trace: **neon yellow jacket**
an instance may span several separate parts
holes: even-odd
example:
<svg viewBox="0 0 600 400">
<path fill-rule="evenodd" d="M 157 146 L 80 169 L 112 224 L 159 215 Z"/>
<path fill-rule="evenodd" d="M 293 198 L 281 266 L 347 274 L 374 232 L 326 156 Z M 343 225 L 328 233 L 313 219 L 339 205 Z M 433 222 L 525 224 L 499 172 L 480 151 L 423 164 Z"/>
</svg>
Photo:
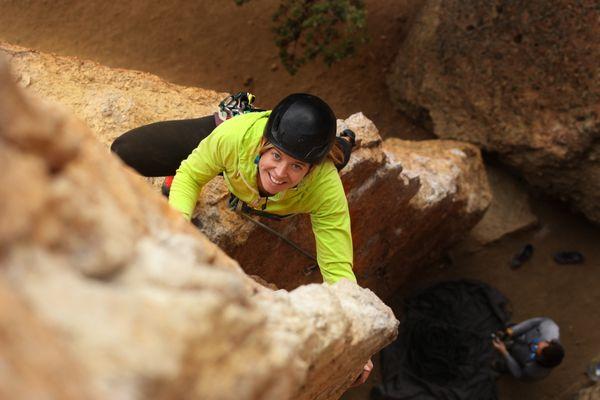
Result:
<svg viewBox="0 0 600 400">
<path fill-rule="evenodd" d="M 260 196 L 257 184 L 257 166 L 256 162 L 263 133 L 270 111 L 249 113 L 232 118 L 222 123 L 206 138 L 199 145 L 181 165 L 177 171 L 170 190 L 169 204 L 190 219 L 202 187 L 213 178 L 222 172 L 229 191 L 253 208 L 279 215 L 295 213 L 310 213 L 311 222 L 316 241 L 318 263 L 325 282 L 333 283 L 342 278 L 357 281 L 352 271 L 353 255 L 350 221 L 347 201 L 339 175 L 333 163 L 329 160 L 314 166 L 297 186 L 267 198 Z"/>
</svg>

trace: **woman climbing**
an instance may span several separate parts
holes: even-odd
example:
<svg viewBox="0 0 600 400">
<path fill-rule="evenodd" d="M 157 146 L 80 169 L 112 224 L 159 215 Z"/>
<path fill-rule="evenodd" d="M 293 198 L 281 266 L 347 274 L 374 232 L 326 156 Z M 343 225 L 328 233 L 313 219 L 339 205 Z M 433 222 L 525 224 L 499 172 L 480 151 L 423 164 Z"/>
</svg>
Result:
<svg viewBox="0 0 600 400">
<path fill-rule="evenodd" d="M 352 269 L 352 242 L 347 201 L 335 163 L 343 163 L 345 153 L 336 146 L 336 120 L 330 107 L 318 97 L 307 94 L 292 94 L 284 99 L 271 111 L 248 112 L 227 120 L 217 126 L 213 116 L 189 120 L 159 122 L 131 130 L 115 140 L 110 148 L 129 165 L 145 176 L 166 176 L 175 175 L 170 188 L 169 203 L 190 220 L 202 187 L 218 174 L 222 174 L 234 199 L 246 212 L 278 217 L 301 213 L 310 214 L 312 228 L 316 238 L 317 261 L 325 282 L 334 283 L 342 277 L 356 282 Z"/>
<path fill-rule="evenodd" d="M 336 145 L 336 121 L 332 110 L 324 101 L 313 95 L 298 93 L 286 97 L 271 111 L 247 112 L 218 124 L 213 116 L 187 120 L 159 122 L 134 129 L 117 138 L 110 148 L 126 163 L 145 176 L 175 176 L 170 187 L 169 203 L 190 220 L 202 187 L 218 174 L 222 174 L 233 199 L 232 204 L 236 204 L 246 212 L 271 217 L 282 217 L 292 214 L 306 213 L 310 215 L 317 248 L 317 262 L 325 282 L 334 283 L 343 277 L 357 282 L 352 270 L 352 241 L 347 201 L 336 166 L 344 163 L 346 152 Z M 252 102 L 252 95 L 238 96 L 242 108 Z"/>
<path fill-rule="evenodd" d="M 202 187 L 217 175 L 222 173 L 235 205 L 239 203 L 244 211 L 269 217 L 283 217 L 291 214 L 306 213 L 310 215 L 312 228 L 316 240 L 317 262 L 325 282 L 332 284 L 343 278 L 357 282 L 352 270 L 353 254 L 348 205 L 336 165 L 340 168 L 348 161 L 351 146 L 344 146 L 344 139 L 336 141 L 336 119 L 330 107 L 322 100 L 314 95 L 298 93 L 287 96 L 271 111 L 246 112 L 229 119 L 217 126 L 217 119 L 211 116 L 197 119 L 161 122 L 134 129 L 116 139 L 110 148 L 129 165 L 145 176 L 174 176 L 169 192 L 169 203 L 190 220 Z M 370 359 L 355 384 L 364 383 L 372 368 Z M 248 106 L 253 101 L 251 96 L 232 98 Z"/>
</svg>

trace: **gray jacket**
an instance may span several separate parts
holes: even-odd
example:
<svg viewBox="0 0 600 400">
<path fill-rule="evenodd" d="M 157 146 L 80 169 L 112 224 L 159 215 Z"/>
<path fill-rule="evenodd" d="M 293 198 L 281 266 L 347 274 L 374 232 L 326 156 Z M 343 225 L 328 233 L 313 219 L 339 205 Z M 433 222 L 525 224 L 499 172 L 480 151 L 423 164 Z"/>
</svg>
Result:
<svg viewBox="0 0 600 400">
<path fill-rule="evenodd" d="M 559 340 L 559 327 L 554 321 L 548 318 L 539 317 L 524 321 L 512 327 L 513 332 L 512 337 L 514 341 L 512 345 L 508 346 L 508 354 L 505 356 L 508 368 L 512 375 L 517 378 L 527 380 L 538 380 L 544 378 L 550 373 L 551 369 L 542 366 L 531 358 L 530 344 L 536 340 L 541 341 Z"/>
</svg>

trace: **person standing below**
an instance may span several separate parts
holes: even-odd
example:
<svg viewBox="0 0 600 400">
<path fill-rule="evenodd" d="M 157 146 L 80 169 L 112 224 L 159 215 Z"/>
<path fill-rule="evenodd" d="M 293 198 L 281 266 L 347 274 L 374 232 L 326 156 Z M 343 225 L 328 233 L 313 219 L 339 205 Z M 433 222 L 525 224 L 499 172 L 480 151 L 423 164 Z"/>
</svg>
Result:
<svg viewBox="0 0 600 400">
<path fill-rule="evenodd" d="M 559 340 L 559 327 L 551 318 L 538 317 L 527 320 L 508 328 L 494 339 L 493 346 L 504 358 L 508 370 L 515 378 L 524 380 L 533 381 L 542 379 L 549 375 L 552 369 L 560 364 L 564 356 L 564 349 Z M 498 336 L 504 336 L 502 340 Z"/>
</svg>

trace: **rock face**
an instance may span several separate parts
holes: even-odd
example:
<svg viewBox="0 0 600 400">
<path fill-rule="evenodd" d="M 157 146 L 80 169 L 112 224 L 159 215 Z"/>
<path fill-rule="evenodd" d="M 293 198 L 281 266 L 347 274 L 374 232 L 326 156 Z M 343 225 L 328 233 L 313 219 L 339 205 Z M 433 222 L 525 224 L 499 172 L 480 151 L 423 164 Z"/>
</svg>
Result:
<svg viewBox="0 0 600 400">
<path fill-rule="evenodd" d="M 384 146 L 394 162 L 400 161 L 404 168 L 403 176 L 411 180 L 416 179 L 420 180 L 420 188 L 416 195 L 398 208 L 397 213 L 401 216 L 394 232 L 398 239 L 398 247 L 404 250 L 394 254 L 386 272 L 390 281 L 406 279 L 406 271 L 398 266 L 412 265 L 439 260 L 447 246 L 460 240 L 481 218 L 491 201 L 491 194 L 478 147 L 463 142 L 438 140 L 412 142 L 391 138 L 386 140 Z"/>
<path fill-rule="evenodd" d="M 479 250 L 484 246 L 499 240 L 507 235 L 531 228 L 538 223 L 538 218 L 532 212 L 529 205 L 529 197 L 523 184 L 507 173 L 498 168 L 487 165 L 486 170 L 493 198 L 490 207 L 482 219 L 468 234 L 464 241 L 457 246 L 456 250 L 470 252 Z"/>
<path fill-rule="evenodd" d="M 0 372 L 0 399 L 63 399 L 67 400 L 90 399 L 97 399 L 89 389 L 89 378 L 80 371 L 81 366 L 74 358 L 66 345 L 56 338 L 55 333 L 31 313 L 24 301 L 14 294 L 4 278 L 0 278 L 0 358 L 2 365 Z M 73 386 L 72 382 L 79 382 Z M 63 378 L 69 376 L 68 380 Z"/>
<path fill-rule="evenodd" d="M 399 108 L 423 122 L 439 137 L 466 140 L 498 155 L 503 162 L 519 171 L 529 183 L 556 197 L 569 202 L 593 221 L 600 223 L 600 70 L 597 63 L 600 58 L 600 26 L 597 22 L 600 16 L 596 1 L 559 0 L 550 2 L 539 0 L 525 2 L 451 1 L 427 0 L 400 50 L 388 80 L 391 95 Z"/>
<path fill-rule="evenodd" d="M 247 277 L 236 263 L 168 206 L 165 200 L 142 179 L 124 168 L 81 122 L 67 114 L 64 109 L 35 99 L 14 84 L 4 60 L 0 64 L 0 191 L 0 315 L 0 397 L 8 399 L 42 397 L 58 399 L 337 399 L 355 378 L 368 358 L 395 337 L 398 324 L 392 313 L 373 293 L 345 280 L 333 285 L 308 285 L 290 292 L 268 290 Z M 34 73 L 28 85 L 36 85 Z"/>
<path fill-rule="evenodd" d="M 600 384 L 596 384 L 588 388 L 580 390 L 578 394 L 576 399 L 579 400 L 599 400 L 600 398 Z"/>
<path fill-rule="evenodd" d="M 338 122 L 338 129 L 349 127 L 357 134 L 357 146 L 348 165 L 341 174 L 350 207 L 355 254 L 354 269 L 360 284 L 372 289 L 385 298 L 403 283 L 412 270 L 433 260 L 462 236 L 480 219 L 490 203 L 490 194 L 478 149 L 461 143 L 431 141 L 422 143 L 398 142 L 383 143 L 375 125 L 360 113 Z M 218 95 L 198 89 L 187 89 L 161 81 L 151 75 L 119 70 L 112 70 L 94 63 L 42 54 L 5 45 L 3 49 L 12 59 L 17 78 L 30 90 L 58 101 L 64 96 L 69 107 L 92 126 L 98 128 L 101 141 L 107 143 L 139 122 L 147 123 L 161 120 L 196 117 L 216 108 Z M 226 187 L 217 177 L 203 191 L 198 208 L 201 230 L 215 243 L 241 264 L 245 271 L 287 290 L 312 282 L 322 282 L 319 272 L 310 268 L 312 261 L 275 236 L 228 209 Z M 262 219 L 260 221 L 280 232 L 310 252 L 314 252 L 314 241 L 308 216 L 300 215 L 281 222 Z M 62 82 L 81 82 L 83 77 L 93 77 L 92 84 L 99 93 L 113 93 L 102 101 L 89 104 L 77 99 L 92 97 L 87 79 L 80 86 L 69 83 L 64 90 Z M 108 104 L 106 99 L 111 99 L 111 113 L 102 113 Z M 165 107 L 165 98 L 177 107 Z"/>
<path fill-rule="evenodd" d="M 137 71 L 109 68 L 90 61 L 74 58 L 60 57 L 32 51 L 5 43 L 0 43 L 0 53 L 6 53 L 10 58 L 14 73 L 21 86 L 28 88 L 44 99 L 55 101 L 67 107 L 88 125 L 103 144 L 110 145 L 118 135 L 133 128 L 161 120 L 191 118 L 212 114 L 215 110 L 215 106 L 227 94 L 196 88 L 185 87 L 168 83 L 153 75 Z"/>
</svg>

